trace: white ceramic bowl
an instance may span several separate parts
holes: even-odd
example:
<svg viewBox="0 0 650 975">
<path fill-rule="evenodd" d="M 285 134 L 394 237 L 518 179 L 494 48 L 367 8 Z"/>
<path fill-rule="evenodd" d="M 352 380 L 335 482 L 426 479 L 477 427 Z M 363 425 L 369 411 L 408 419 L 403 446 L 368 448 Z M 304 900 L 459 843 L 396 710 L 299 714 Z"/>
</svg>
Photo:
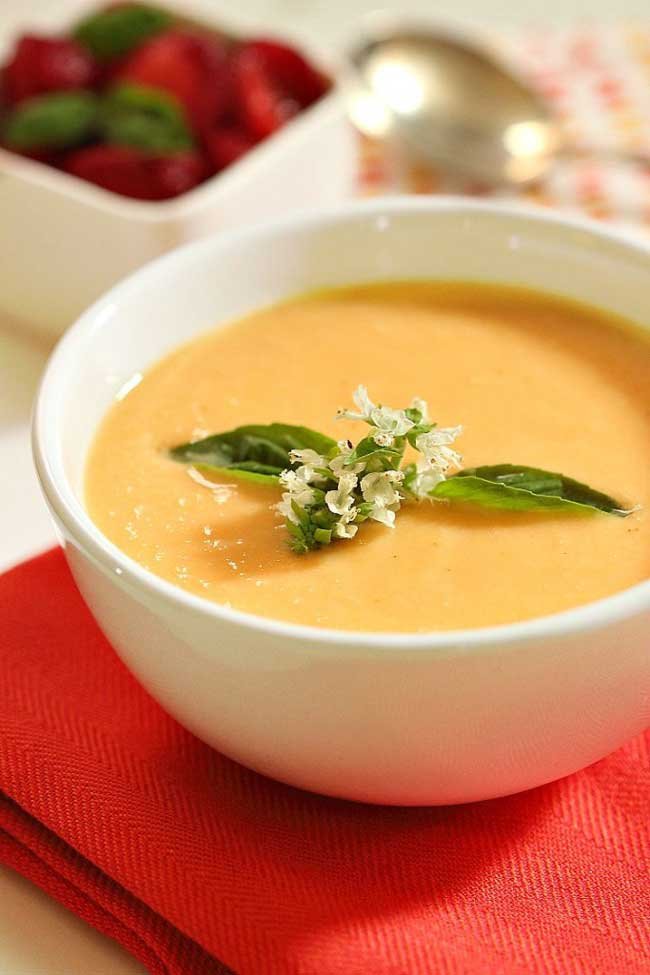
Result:
<svg viewBox="0 0 650 975">
<path fill-rule="evenodd" d="M 169 201 L 151 203 L 121 197 L 55 169 L 0 149 L 0 310 L 44 334 L 59 335 L 91 303 L 116 282 L 146 262 L 179 245 L 218 230 L 237 227 L 306 208 L 337 202 L 349 196 L 354 181 L 356 141 L 335 90 L 229 168 L 190 192 Z M 75 23 L 83 11 L 101 6 L 101 0 L 52 0 L 46 5 L 37 0 L 0 0 L 0 61 L 19 34 L 31 29 L 53 33 Z M 208 0 L 162 0 L 163 6 L 236 37 L 273 33 L 273 24 L 253 24 L 232 13 L 232 6 Z M 324 65 L 329 61 L 303 39 L 281 31 Z"/>
<path fill-rule="evenodd" d="M 636 320 L 646 328 L 650 322 L 650 250 L 592 226 L 548 215 L 459 200 L 396 199 L 372 201 L 193 244 L 159 260 L 121 284 L 85 314 L 62 340 L 48 367 L 35 409 L 34 438 L 37 469 L 73 572 L 86 601 L 121 658 L 165 708 L 201 738 L 241 763 L 296 786 L 352 799 L 395 804 L 455 803 L 512 793 L 563 776 L 602 757 L 650 723 L 650 581 L 607 599 L 547 618 L 484 629 L 415 635 L 352 633 L 285 624 L 227 609 L 186 593 L 142 569 L 102 536 L 83 508 L 82 477 L 87 450 L 97 424 L 124 383 L 185 340 L 256 307 L 316 287 L 393 278 L 461 278 L 525 285 L 587 301 Z"/>
</svg>

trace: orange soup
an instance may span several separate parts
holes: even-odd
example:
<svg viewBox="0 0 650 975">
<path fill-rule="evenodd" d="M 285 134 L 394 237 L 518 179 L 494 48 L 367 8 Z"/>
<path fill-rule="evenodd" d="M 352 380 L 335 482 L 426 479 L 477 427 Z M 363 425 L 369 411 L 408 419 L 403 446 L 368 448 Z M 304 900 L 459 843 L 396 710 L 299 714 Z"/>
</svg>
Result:
<svg viewBox="0 0 650 975">
<path fill-rule="evenodd" d="M 149 571 L 206 599 L 266 617 L 330 628 L 382 631 L 429 631 L 500 624 L 558 612 L 614 593 L 650 577 L 650 342 L 642 331 L 593 309 L 529 291 L 475 284 L 410 282 L 360 286 L 310 295 L 262 310 L 192 341 L 152 368 L 137 386 L 111 408 L 98 433 L 87 465 L 86 498 L 91 517 L 110 540 Z M 335 408 L 350 405 L 352 390 L 363 382 L 375 401 L 405 407 L 415 394 L 427 400 L 432 418 L 443 426 L 462 424 L 465 431 L 457 443 L 465 466 L 514 462 L 560 472 L 640 507 L 630 516 L 500 512 L 427 501 L 402 507 L 393 530 L 368 521 L 355 537 L 302 556 L 292 552 L 275 508 L 279 491 L 225 477 L 212 490 L 194 482 L 186 466 L 168 458 L 169 447 L 248 423 L 281 422 L 306 425 L 334 437 L 362 438 L 368 429 L 352 421 L 334 422 Z"/>
</svg>

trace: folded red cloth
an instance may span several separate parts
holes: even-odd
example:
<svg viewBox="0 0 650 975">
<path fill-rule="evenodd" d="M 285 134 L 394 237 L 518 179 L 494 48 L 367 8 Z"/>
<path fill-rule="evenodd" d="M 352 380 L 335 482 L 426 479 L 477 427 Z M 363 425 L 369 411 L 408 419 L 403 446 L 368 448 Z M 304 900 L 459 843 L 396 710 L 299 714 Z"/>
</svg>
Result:
<svg viewBox="0 0 650 975">
<path fill-rule="evenodd" d="M 650 735 L 642 736 L 585 772 L 526 794 L 462 807 L 405 809 L 371 807 L 308 795 L 251 773 L 205 746 L 168 717 L 127 672 L 100 633 L 81 600 L 58 550 L 14 569 L 0 579 L 0 790 L 0 857 L 88 921 L 123 944 L 156 975 L 216 975 L 232 968 L 240 975 L 492 975 L 504 973 L 646 975 L 650 969 Z"/>
</svg>

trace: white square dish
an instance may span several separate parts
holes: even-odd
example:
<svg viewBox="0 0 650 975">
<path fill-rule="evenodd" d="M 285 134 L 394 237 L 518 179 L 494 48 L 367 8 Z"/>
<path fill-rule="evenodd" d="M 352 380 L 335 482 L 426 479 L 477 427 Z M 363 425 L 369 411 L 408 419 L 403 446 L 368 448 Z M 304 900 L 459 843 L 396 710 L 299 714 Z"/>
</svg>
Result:
<svg viewBox="0 0 650 975">
<path fill-rule="evenodd" d="M 151 259 L 183 243 L 212 232 L 340 200 L 350 194 L 354 171 L 355 141 L 336 89 L 233 165 L 183 196 L 155 204 L 124 198 L 52 168 L 0 149 L 0 310 L 49 335 L 59 335 L 83 309 L 114 283 Z M 0 14 L 0 57 L 4 57 L 16 37 L 27 30 L 61 32 L 85 10 L 99 6 L 98 0 L 56 0 L 51 4 L 6 2 Z M 170 0 L 166 5 L 184 16 L 234 35 L 273 33 L 271 25 L 262 28 L 222 14 L 218 6 L 203 0 Z M 287 37 L 314 56 L 316 63 L 328 63 L 299 38 Z"/>
</svg>

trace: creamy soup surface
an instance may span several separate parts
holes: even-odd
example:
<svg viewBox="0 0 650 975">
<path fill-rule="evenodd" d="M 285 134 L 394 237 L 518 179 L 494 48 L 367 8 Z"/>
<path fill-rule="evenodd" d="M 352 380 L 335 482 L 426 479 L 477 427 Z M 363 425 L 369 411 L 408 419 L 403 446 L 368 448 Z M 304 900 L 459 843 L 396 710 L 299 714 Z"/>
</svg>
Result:
<svg viewBox="0 0 650 975">
<path fill-rule="evenodd" d="M 131 392 L 113 405 L 98 432 L 87 466 L 86 494 L 89 513 L 106 536 L 141 565 L 189 592 L 262 616 L 331 628 L 385 631 L 427 631 L 498 624 L 554 613 L 610 594 L 650 577 L 650 341 L 639 331 L 590 309 L 526 291 L 469 284 L 406 283 L 364 286 L 313 295 L 268 308 L 193 341 L 157 364 Z M 287 422 L 307 425 L 338 438 L 360 439 L 367 429 L 362 423 L 334 421 L 336 407 L 351 405 L 351 392 L 363 382 L 374 400 L 403 408 L 415 394 L 428 400 L 431 417 L 443 426 L 463 424 L 465 434 L 456 442 L 467 466 L 511 462 L 560 471 L 643 508 L 629 517 L 499 513 L 427 502 L 402 508 L 393 531 L 377 524 L 363 524 L 356 538 L 305 556 L 294 555 L 286 545 L 286 533 L 272 506 L 280 497 L 274 490 L 223 479 L 224 487 L 211 491 L 193 482 L 186 467 L 167 458 L 167 447 L 247 423 Z"/>
</svg>

